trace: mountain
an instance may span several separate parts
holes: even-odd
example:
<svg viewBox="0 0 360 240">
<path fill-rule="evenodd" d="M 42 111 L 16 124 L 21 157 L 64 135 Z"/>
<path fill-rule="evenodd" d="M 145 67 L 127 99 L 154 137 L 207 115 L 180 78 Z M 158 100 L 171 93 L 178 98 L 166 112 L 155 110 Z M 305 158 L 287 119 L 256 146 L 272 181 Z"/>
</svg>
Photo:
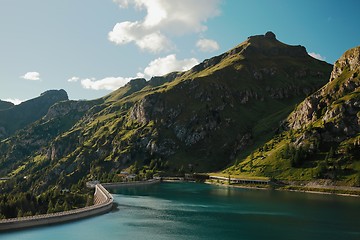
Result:
<svg viewBox="0 0 360 240">
<path fill-rule="evenodd" d="M 270 139 L 279 131 L 279 124 L 304 98 L 317 90 L 327 82 L 332 68 L 328 63 L 312 58 L 303 46 L 291 46 L 280 42 L 271 31 L 264 35 L 252 36 L 234 48 L 220 55 L 204 61 L 186 72 L 175 72 L 164 76 L 154 77 L 148 81 L 144 79 L 134 79 L 123 87 L 104 97 L 93 101 L 62 101 L 50 107 L 45 116 L 0 143 L 0 174 L 12 178 L 2 190 L 11 192 L 11 182 L 16 182 L 17 189 L 27 189 L 31 187 L 33 192 L 40 193 L 52 186 L 69 187 L 73 184 L 83 182 L 88 179 L 98 179 L 104 181 L 116 179 L 118 173 L 125 170 L 144 176 L 150 176 L 154 174 L 183 174 L 184 172 L 220 170 L 239 159 L 246 157 L 250 152 Z"/>
<path fill-rule="evenodd" d="M 230 172 L 239 173 L 241 168 L 243 174 L 274 177 L 279 179 L 308 181 L 326 179 L 342 185 L 360 186 L 360 45 L 345 52 L 334 66 L 328 83 L 317 91 L 306 98 L 287 118 L 282 125 L 284 131 L 257 150 L 243 162 L 229 168 Z"/>
<path fill-rule="evenodd" d="M 13 103 L 5 101 L 0 100 L 0 111 L 3 110 L 5 110 L 13 107 L 14 105 Z"/>
<path fill-rule="evenodd" d="M 61 101 L 68 100 L 67 93 L 63 90 L 50 90 L 43 93 L 38 97 L 24 102 L 16 106 L 7 104 L 10 108 L 0 110 L 0 139 L 5 138 L 13 134 L 15 131 L 23 128 L 29 124 L 39 119 L 45 115 L 50 107 L 57 102 Z M 2 104 L 4 106 L 3 101 Z"/>
</svg>

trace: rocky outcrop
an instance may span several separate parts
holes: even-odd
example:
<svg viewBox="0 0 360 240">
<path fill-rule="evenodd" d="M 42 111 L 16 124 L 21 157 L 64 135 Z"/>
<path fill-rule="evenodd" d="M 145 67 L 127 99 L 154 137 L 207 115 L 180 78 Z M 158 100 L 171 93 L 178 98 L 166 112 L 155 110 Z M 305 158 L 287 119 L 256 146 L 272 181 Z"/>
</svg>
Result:
<svg viewBox="0 0 360 240">
<path fill-rule="evenodd" d="M 327 85 L 322 88 L 304 100 L 288 118 L 289 125 L 291 128 L 298 129 L 323 117 L 323 120 L 326 121 L 334 117 L 340 113 L 339 107 L 331 108 L 331 105 L 336 101 L 344 97 L 349 94 L 357 91 L 360 85 L 359 77 L 360 71 L 360 47 L 357 47 L 346 52 L 336 63 L 331 74 L 330 81 Z M 357 100 L 351 99 L 345 102 L 346 108 L 350 109 L 347 113 L 352 114 L 356 113 L 355 109 L 358 104 Z M 345 109 L 343 105 L 340 109 Z M 342 76 L 342 80 L 338 78 Z M 355 104 L 352 106 L 348 105 L 350 104 Z M 332 106 L 335 107 L 336 103 Z"/>
<path fill-rule="evenodd" d="M 320 133 L 319 139 L 325 142 L 334 142 L 339 143 L 345 140 L 353 137 L 360 132 L 360 95 L 359 91 L 360 83 L 360 46 L 349 50 L 336 62 L 331 75 L 329 83 L 319 90 L 304 100 L 288 118 L 288 127 L 292 129 L 305 129 L 311 124 L 315 124 L 320 127 L 317 133 Z"/>
<path fill-rule="evenodd" d="M 296 109 L 288 118 L 288 126 L 291 128 L 295 129 L 299 129 L 306 126 L 310 123 L 315 121 L 318 119 L 318 115 L 320 104 L 319 104 L 321 97 L 319 94 L 320 93 L 316 93 L 311 96 L 306 98 Z"/>
<path fill-rule="evenodd" d="M 89 109 L 95 105 L 95 101 L 65 101 L 52 105 L 54 106 L 50 107 L 46 115 L 44 116 L 44 120 L 50 120 L 58 117 L 67 115 L 71 113 L 72 112 L 80 113 L 88 111 Z"/>
<path fill-rule="evenodd" d="M 356 47 L 347 51 L 341 56 L 339 60 L 337 60 L 334 66 L 333 70 L 331 74 L 330 81 L 331 81 L 339 77 L 344 71 L 344 70 L 355 71 L 359 69 L 360 65 L 360 47 Z"/>
<path fill-rule="evenodd" d="M 153 114 L 156 112 L 161 113 L 163 110 L 163 106 L 159 105 L 158 103 L 155 107 L 155 104 L 157 101 L 157 95 L 149 95 L 134 104 L 130 111 L 130 119 L 138 122 L 144 124 L 148 123 L 151 119 Z"/>
</svg>

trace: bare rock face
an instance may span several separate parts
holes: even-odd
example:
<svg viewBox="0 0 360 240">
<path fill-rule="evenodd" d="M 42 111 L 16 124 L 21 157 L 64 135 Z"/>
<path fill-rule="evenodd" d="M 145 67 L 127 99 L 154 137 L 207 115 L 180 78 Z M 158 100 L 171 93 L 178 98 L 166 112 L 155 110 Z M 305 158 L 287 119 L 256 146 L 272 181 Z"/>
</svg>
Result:
<svg viewBox="0 0 360 240">
<path fill-rule="evenodd" d="M 146 124 L 150 121 L 152 116 L 156 113 L 160 113 L 161 114 L 163 110 L 163 108 L 162 104 L 158 101 L 156 93 L 145 97 L 139 101 L 135 103 L 130 112 L 130 119 L 138 122 L 142 124 Z"/>
<path fill-rule="evenodd" d="M 45 120 L 49 120 L 57 117 L 66 115 L 70 113 L 72 111 L 81 112 L 85 112 L 89 110 L 94 104 L 88 101 L 64 101 L 66 102 L 61 102 L 56 104 L 51 107 L 50 108 L 48 112 L 45 116 L 44 118 Z"/>
<path fill-rule="evenodd" d="M 319 90 L 304 100 L 288 118 L 288 127 L 295 129 L 300 129 L 305 128 L 311 124 L 317 122 L 319 126 L 323 126 L 321 132 L 323 141 L 332 142 L 341 142 L 348 138 L 356 135 L 360 130 L 360 96 L 359 92 L 360 82 L 360 46 L 349 50 L 336 62 L 331 75 L 329 83 Z"/>
<path fill-rule="evenodd" d="M 304 125 L 307 125 L 313 121 L 317 119 L 316 113 L 318 104 L 319 102 L 319 97 L 314 95 L 310 97 L 309 97 L 304 100 L 302 104 L 300 104 L 296 110 L 289 116 L 288 120 L 290 128 L 297 129 L 304 127 Z"/>
<path fill-rule="evenodd" d="M 342 74 L 345 69 L 347 69 L 351 71 L 354 71 L 360 67 L 360 46 L 359 46 L 345 52 L 342 57 L 338 60 L 336 62 L 334 66 L 333 70 L 331 74 L 330 81 L 331 81 L 337 78 Z"/>
</svg>

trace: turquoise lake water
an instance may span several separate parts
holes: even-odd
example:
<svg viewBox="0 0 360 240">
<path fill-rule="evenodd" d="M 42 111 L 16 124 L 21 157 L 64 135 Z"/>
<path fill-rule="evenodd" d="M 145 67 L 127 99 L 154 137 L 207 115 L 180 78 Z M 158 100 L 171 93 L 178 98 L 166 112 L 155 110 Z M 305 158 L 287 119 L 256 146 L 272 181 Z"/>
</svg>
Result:
<svg viewBox="0 0 360 240">
<path fill-rule="evenodd" d="M 5 233 L 0 233 L 0 240 L 69 240 L 130 239 L 134 240 L 141 239 L 157 240 L 168 239 L 231 239 L 246 240 L 275 239 L 298 240 L 309 239 L 323 240 L 335 239 L 343 240 L 360 239 L 360 198 L 288 192 L 236 189 L 203 184 L 183 183 L 166 183 L 154 185 L 131 187 L 124 187 L 113 191 L 113 195 L 118 206 L 117 210 L 108 214 L 69 223 Z"/>
</svg>

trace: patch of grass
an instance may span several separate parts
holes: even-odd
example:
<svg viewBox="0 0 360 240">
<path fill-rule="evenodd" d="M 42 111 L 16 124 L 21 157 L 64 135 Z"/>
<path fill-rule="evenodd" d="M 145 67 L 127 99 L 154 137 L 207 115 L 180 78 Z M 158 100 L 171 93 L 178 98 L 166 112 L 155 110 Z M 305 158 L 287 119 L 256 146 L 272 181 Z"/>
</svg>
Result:
<svg viewBox="0 0 360 240">
<path fill-rule="evenodd" d="M 9 176 L 13 177 L 18 175 L 19 174 L 26 168 L 26 164 L 22 165 L 17 168 L 10 173 Z"/>
</svg>

